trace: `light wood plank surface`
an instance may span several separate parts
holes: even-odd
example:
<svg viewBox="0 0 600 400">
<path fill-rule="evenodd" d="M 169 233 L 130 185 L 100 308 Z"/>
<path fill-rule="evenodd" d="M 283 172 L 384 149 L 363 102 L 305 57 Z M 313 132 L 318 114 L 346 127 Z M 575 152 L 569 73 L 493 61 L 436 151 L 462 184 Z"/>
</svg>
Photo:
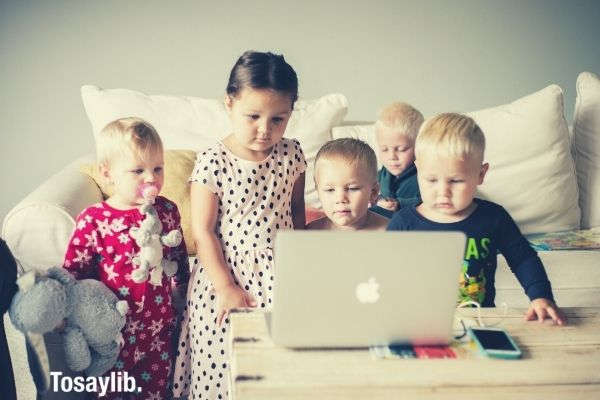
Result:
<svg viewBox="0 0 600 400">
<path fill-rule="evenodd" d="M 555 326 L 549 321 L 543 323 L 523 321 L 524 309 L 482 309 L 485 324 L 497 323 L 511 334 L 523 351 L 523 358 L 519 360 L 497 360 L 480 357 L 470 343 L 455 344 L 458 359 L 416 359 L 388 360 L 374 359 L 366 349 L 351 349 L 333 350 L 317 349 L 295 350 L 275 346 L 269 337 L 263 312 L 238 312 L 231 315 L 231 334 L 232 358 L 231 363 L 232 395 L 235 400 L 254 399 L 298 399 L 316 395 L 319 399 L 340 399 L 367 398 L 372 399 L 395 398 L 400 395 L 407 398 L 463 398 L 480 396 L 484 390 L 486 398 L 589 398 L 600 398 L 600 307 L 584 308 L 565 308 L 569 324 L 563 327 Z M 477 311 L 473 309 L 461 309 L 456 312 L 469 326 L 474 323 Z"/>
</svg>

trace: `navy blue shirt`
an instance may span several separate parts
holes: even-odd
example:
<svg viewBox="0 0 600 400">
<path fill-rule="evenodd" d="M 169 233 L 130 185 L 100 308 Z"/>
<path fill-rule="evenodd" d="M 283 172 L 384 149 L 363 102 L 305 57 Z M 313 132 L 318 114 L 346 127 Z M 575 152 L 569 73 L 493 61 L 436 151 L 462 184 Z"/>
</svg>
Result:
<svg viewBox="0 0 600 400">
<path fill-rule="evenodd" d="M 384 166 L 378 171 L 377 178 L 380 188 L 381 195 L 386 198 L 392 198 L 398 201 L 398 208 L 418 203 L 420 200 L 420 193 L 417 178 L 417 170 L 414 162 L 397 176 L 392 175 Z"/>
<path fill-rule="evenodd" d="M 495 274 L 497 266 L 497 252 L 501 253 L 505 258 L 510 268 L 517 278 L 530 300 L 541 298 L 553 299 L 551 286 L 541 260 L 521 233 L 515 222 L 502 206 L 486 200 L 474 199 L 478 207 L 464 220 L 452 223 L 438 223 L 425 218 L 416 211 L 416 205 L 404 207 L 395 213 L 386 230 L 397 231 L 460 231 L 466 234 L 467 240 L 463 265 L 459 285 L 459 301 L 472 300 L 479 302 L 483 306 L 494 306 L 495 290 Z"/>
<path fill-rule="evenodd" d="M 417 179 L 417 171 L 414 162 L 397 176 L 392 175 L 384 166 L 379 170 L 377 175 L 377 179 L 380 186 L 380 193 L 382 197 L 395 199 L 398 202 L 397 209 L 407 206 L 419 203 L 421 199 Z M 375 204 L 370 210 L 387 218 L 391 218 L 394 212 L 386 209 Z"/>
</svg>

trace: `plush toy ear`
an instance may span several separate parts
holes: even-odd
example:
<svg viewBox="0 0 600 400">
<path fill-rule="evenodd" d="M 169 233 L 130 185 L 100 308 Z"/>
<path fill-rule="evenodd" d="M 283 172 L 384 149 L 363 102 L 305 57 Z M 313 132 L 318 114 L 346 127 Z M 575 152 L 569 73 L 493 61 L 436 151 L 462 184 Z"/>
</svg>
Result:
<svg viewBox="0 0 600 400">
<path fill-rule="evenodd" d="M 65 269 L 61 267 L 52 267 L 47 270 L 47 276 L 58 281 L 66 286 L 71 285 L 76 283 L 76 279 L 74 278 L 72 274 Z"/>
<path fill-rule="evenodd" d="M 16 282 L 18 286 L 20 291 L 25 292 L 29 291 L 34 285 L 36 281 L 36 271 L 32 270 L 19 277 Z"/>
<path fill-rule="evenodd" d="M 14 326 L 22 332 L 45 333 L 55 329 L 68 314 L 70 305 L 67 294 L 65 285 L 61 282 L 55 279 L 48 278 L 46 279 L 41 279 L 25 291 L 19 291 L 13 298 L 9 311 L 9 315 Z M 26 281 L 32 279 L 26 277 Z"/>
<path fill-rule="evenodd" d="M 161 241 L 163 245 L 170 247 L 177 247 L 181 242 L 183 238 L 181 232 L 178 230 L 173 230 L 168 233 L 169 234 L 161 236 Z"/>
<path fill-rule="evenodd" d="M 126 315 L 129 309 L 129 307 L 127 301 L 123 300 L 116 302 L 116 308 L 119 313 L 124 316 Z"/>
</svg>

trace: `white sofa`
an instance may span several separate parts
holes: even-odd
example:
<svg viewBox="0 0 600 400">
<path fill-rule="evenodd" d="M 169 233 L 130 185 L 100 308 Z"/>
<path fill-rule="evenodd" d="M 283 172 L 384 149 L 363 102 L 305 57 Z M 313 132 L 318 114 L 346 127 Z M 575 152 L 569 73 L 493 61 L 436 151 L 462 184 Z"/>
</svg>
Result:
<svg viewBox="0 0 600 400">
<path fill-rule="evenodd" d="M 582 73 L 577 80 L 577 100 L 572 132 L 568 130 L 564 116 L 562 90 L 555 84 L 508 104 L 470 113 L 485 131 L 487 143 L 486 159 L 490 164 L 490 170 L 479 195 L 505 205 L 525 234 L 593 228 L 600 228 L 600 79 L 592 73 Z M 72 162 L 23 199 L 5 218 L 1 233 L 24 270 L 43 269 L 60 264 L 77 215 L 88 205 L 103 200 L 99 184 L 81 169 L 94 161 L 91 154 Z M 83 86 L 82 93 L 85 107 L 95 135 L 107 122 L 118 117 L 136 115 L 149 120 L 159 131 L 167 149 L 201 149 L 228 131 L 228 120 L 220 101 L 188 97 L 166 96 L 150 96 L 126 89 L 105 90 L 92 86 Z M 374 145 L 372 122 L 355 123 L 344 119 L 349 105 L 343 95 L 328 95 L 316 100 L 298 102 L 285 135 L 300 139 L 308 161 L 306 197 L 308 207 L 319 208 L 312 180 L 312 162 L 319 147 L 328 140 L 339 137 L 358 137 Z M 539 252 L 552 283 L 557 302 L 562 306 L 600 306 L 600 251 L 569 251 Z M 502 259 L 497 272 L 497 305 L 504 301 L 510 306 L 525 307 L 529 301 Z M 26 363 L 23 336 L 14 329 L 5 317 L 18 387 L 22 393 L 31 389 L 31 380 Z M 41 344 L 39 350 L 45 369 L 60 368 L 44 358 L 45 350 Z"/>
</svg>

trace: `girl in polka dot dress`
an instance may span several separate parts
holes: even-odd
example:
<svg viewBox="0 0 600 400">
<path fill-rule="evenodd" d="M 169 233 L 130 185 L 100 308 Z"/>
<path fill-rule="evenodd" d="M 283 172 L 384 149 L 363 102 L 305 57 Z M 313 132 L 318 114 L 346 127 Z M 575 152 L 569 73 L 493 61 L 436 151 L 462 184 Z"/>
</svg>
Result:
<svg viewBox="0 0 600 400">
<path fill-rule="evenodd" d="M 192 399 L 227 399 L 229 383 L 228 371 L 229 358 L 228 340 L 229 326 L 228 311 L 233 308 L 246 307 L 270 308 L 272 300 L 273 270 L 273 244 L 276 231 L 280 229 L 303 229 L 305 224 L 304 209 L 304 174 L 306 163 L 298 141 L 282 138 L 296 99 L 298 87 L 296 73 L 283 57 L 272 53 L 246 52 L 238 59 L 231 72 L 226 92 L 225 104 L 231 120 L 233 132 L 213 147 L 199 153 L 191 178 L 191 211 L 192 229 L 197 247 L 198 257 L 193 266 L 174 374 L 174 396 Z"/>
</svg>

